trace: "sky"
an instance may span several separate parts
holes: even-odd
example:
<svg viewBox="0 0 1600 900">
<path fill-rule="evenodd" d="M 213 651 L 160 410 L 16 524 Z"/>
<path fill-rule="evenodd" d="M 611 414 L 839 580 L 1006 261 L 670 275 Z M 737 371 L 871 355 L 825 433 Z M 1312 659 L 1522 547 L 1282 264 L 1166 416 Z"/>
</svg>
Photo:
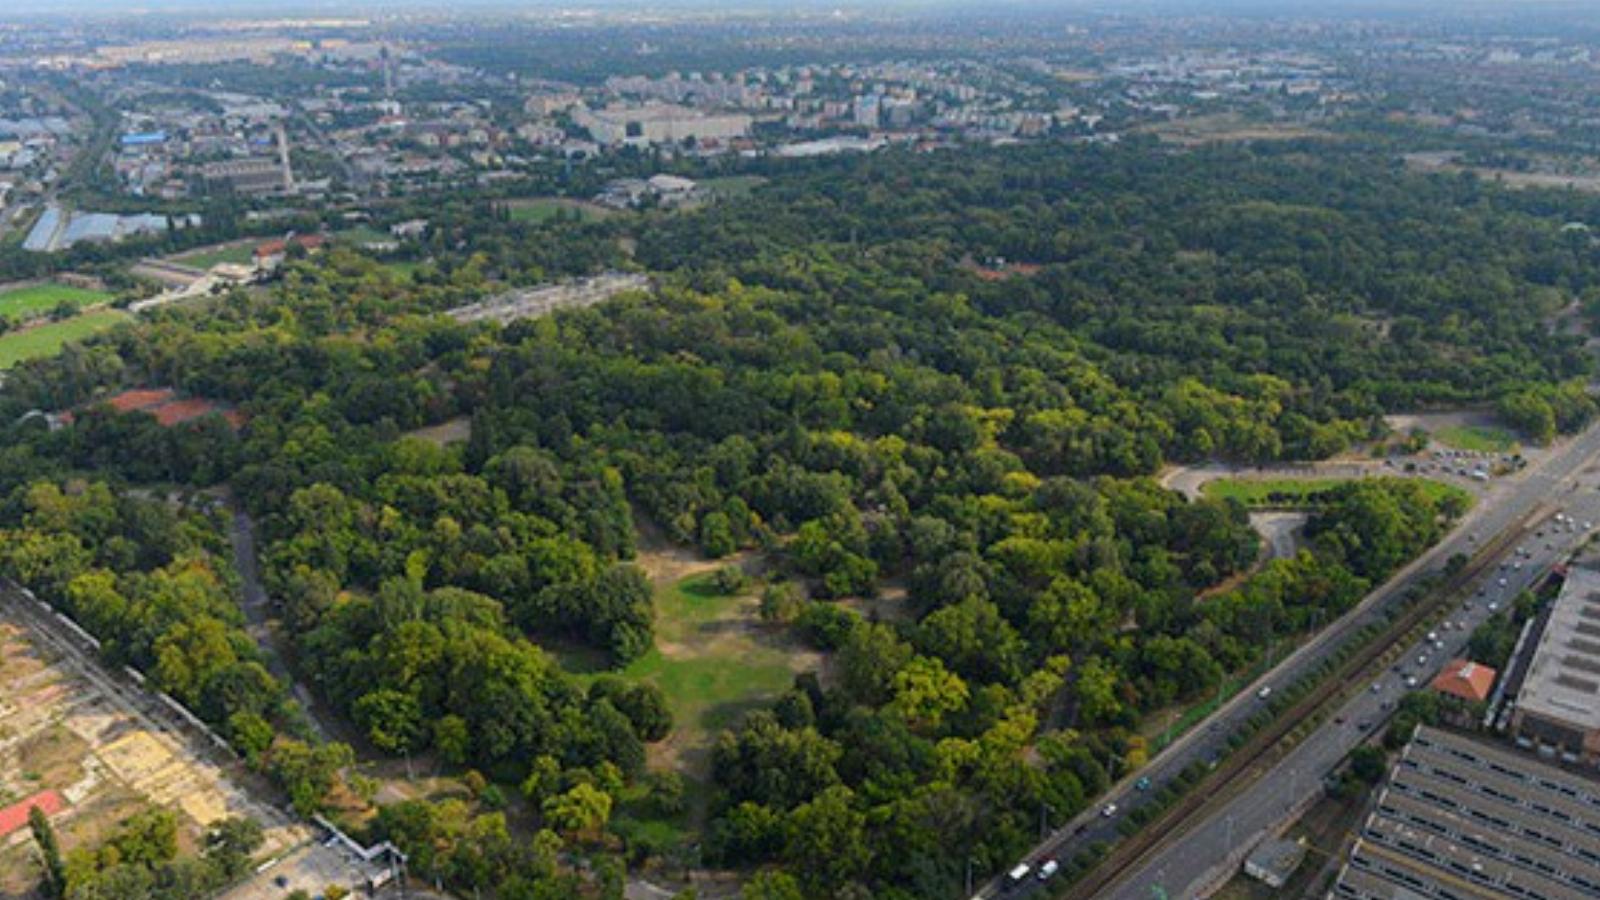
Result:
<svg viewBox="0 0 1600 900">
<path fill-rule="evenodd" d="M 627 0 L 383 0 L 284 0 L 264 7 L 258 0 L 54 0 L 47 4 L 22 3 L 21 13 L 104 14 L 187 13 L 270 18 L 311 13 L 326 15 L 358 15 L 405 9 L 479 9 L 487 11 L 525 11 L 543 9 L 578 9 L 727 10 L 731 11 L 852 9 L 872 12 L 931 10 L 948 11 L 965 7 L 987 9 L 1080 9 L 1100 12 L 1169 10 L 1189 14 L 1253 14 L 1318 15 L 1364 13 L 1500 14 L 1525 13 L 1557 18 L 1567 15 L 1588 16 L 1600 14 L 1600 0 L 1131 0 L 881 0 Z"/>
</svg>

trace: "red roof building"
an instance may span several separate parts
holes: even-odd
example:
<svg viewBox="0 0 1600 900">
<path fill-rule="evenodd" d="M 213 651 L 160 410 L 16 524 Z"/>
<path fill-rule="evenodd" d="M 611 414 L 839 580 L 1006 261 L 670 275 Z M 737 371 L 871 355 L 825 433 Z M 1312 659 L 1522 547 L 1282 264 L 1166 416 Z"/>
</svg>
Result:
<svg viewBox="0 0 1600 900">
<path fill-rule="evenodd" d="M 1434 691 L 1472 703 L 1486 702 L 1490 696 L 1497 676 L 1495 669 L 1465 659 L 1457 659 L 1448 662 L 1431 684 Z"/>
<path fill-rule="evenodd" d="M 283 239 L 276 239 L 265 242 L 257 246 L 254 251 L 254 255 L 258 260 L 282 256 L 290 245 L 298 246 L 308 251 L 320 249 L 325 242 L 325 238 L 319 234 L 291 236 L 287 241 Z"/>
<path fill-rule="evenodd" d="M 64 800 L 58 792 L 52 789 L 43 791 L 0 810 L 0 840 L 27 824 L 29 812 L 32 807 L 37 806 L 47 815 L 54 815 L 65 808 Z"/>
</svg>

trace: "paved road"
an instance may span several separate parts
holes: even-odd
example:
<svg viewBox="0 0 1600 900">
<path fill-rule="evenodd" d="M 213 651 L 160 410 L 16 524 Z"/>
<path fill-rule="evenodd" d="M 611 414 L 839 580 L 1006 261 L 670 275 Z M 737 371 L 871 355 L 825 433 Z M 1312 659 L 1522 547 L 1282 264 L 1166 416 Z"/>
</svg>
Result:
<svg viewBox="0 0 1600 900">
<path fill-rule="evenodd" d="M 286 685 L 290 686 L 305 713 L 308 722 L 318 738 L 325 741 L 339 738 L 333 724 L 322 720 L 319 708 L 306 688 L 298 682 L 281 657 L 270 622 L 270 600 L 260 579 L 258 559 L 254 536 L 254 523 L 243 510 L 234 513 L 230 535 L 236 571 L 240 574 L 243 589 L 241 607 L 247 621 L 247 630 L 264 654 L 269 670 Z"/>
<path fill-rule="evenodd" d="M 1381 618 L 1426 573 L 1441 568 L 1454 553 L 1466 553 L 1512 527 L 1546 502 L 1561 504 L 1580 520 L 1600 521 L 1600 478 L 1585 470 L 1600 452 L 1600 424 L 1556 448 L 1537 464 L 1515 476 L 1496 480 L 1450 535 L 1392 577 L 1339 620 L 1311 640 L 1136 772 L 1127 776 L 1101 799 L 1102 806 L 1086 811 L 1061 827 L 1024 859 L 1035 865 L 1047 858 L 1070 859 L 1097 841 L 1117 841 L 1116 823 L 1145 799 L 1135 780 L 1146 777 L 1155 791 L 1192 763 L 1218 760 L 1226 748 L 1227 740 L 1258 708 L 1257 692 L 1263 687 L 1288 685 L 1317 666 L 1352 633 Z M 1320 728 L 1280 768 L 1219 815 L 1151 859 L 1109 896 L 1128 898 L 1170 897 L 1191 897 L 1218 865 L 1225 844 L 1237 849 L 1289 812 L 1285 803 L 1298 802 L 1321 791 L 1320 779 L 1361 737 L 1352 723 L 1375 718 L 1380 702 L 1401 692 L 1397 678 L 1391 676 L 1381 696 L 1364 694 L 1345 712 L 1346 726 Z M 1005 892 L 998 878 L 978 892 L 977 897 L 1026 897 L 1042 887 L 1033 882 Z M 1525 562 L 1521 571 L 1507 571 L 1509 592 L 1532 579 L 1536 564 Z M 1447 646 L 1446 651 L 1430 653 L 1424 675 L 1430 675 L 1455 647 Z M 1570 494 L 1568 482 L 1582 472 L 1586 489 Z M 1540 540 L 1538 565 L 1547 564 L 1554 556 Z M 1477 604 L 1473 624 L 1487 614 L 1484 604 Z M 1117 805 L 1113 816 L 1101 815 L 1105 804 Z M 1451 632 L 1451 641 L 1464 642 L 1465 633 Z M 1562 539 L 1574 543 L 1580 535 L 1563 535 Z"/>
</svg>

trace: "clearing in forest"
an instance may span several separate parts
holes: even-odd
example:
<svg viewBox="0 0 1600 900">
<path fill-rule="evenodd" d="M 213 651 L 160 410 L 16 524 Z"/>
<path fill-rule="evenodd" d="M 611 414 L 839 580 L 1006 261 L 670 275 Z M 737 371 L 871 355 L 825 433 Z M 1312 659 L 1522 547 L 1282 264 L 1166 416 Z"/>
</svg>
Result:
<svg viewBox="0 0 1600 900">
<path fill-rule="evenodd" d="M 662 689 L 674 719 L 673 733 L 653 750 L 657 764 L 676 768 L 688 778 L 702 777 L 711 742 L 720 730 L 734 725 L 742 713 L 765 705 L 787 689 L 797 673 L 817 668 L 819 657 L 797 644 L 782 626 L 765 623 L 758 616 L 758 589 L 749 588 L 730 595 L 719 590 L 711 573 L 702 572 L 656 589 L 656 647 L 618 673 L 626 679 L 653 683 Z"/>
<path fill-rule="evenodd" d="M 736 726 L 741 715 L 769 704 L 792 684 L 796 674 L 821 668 L 822 656 L 800 644 L 785 626 L 764 622 L 758 614 L 762 583 L 755 579 L 733 594 L 717 588 L 715 570 L 740 564 L 740 559 L 709 560 L 668 540 L 654 524 L 639 516 L 640 551 L 635 561 L 655 584 L 656 646 L 615 674 L 629 681 L 654 683 L 662 690 L 674 721 L 669 737 L 649 747 L 650 768 L 675 771 L 685 779 L 688 808 L 680 816 L 662 818 L 632 807 L 633 797 L 624 796 L 624 814 L 616 823 L 619 829 L 662 845 L 684 840 L 689 830 L 703 825 L 706 815 L 711 749 L 720 730 Z M 561 654 L 569 668 L 588 668 L 596 678 L 602 671 L 585 666 L 580 654 Z"/>
</svg>

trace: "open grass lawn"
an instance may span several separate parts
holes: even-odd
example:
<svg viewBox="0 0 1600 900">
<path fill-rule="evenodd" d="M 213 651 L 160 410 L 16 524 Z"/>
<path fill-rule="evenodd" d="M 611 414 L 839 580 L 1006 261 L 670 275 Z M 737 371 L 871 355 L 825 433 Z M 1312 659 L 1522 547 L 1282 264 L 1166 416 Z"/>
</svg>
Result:
<svg viewBox="0 0 1600 900">
<path fill-rule="evenodd" d="M 575 214 L 583 221 L 596 221 L 606 216 L 610 211 L 584 201 L 567 198 L 550 197 L 507 201 L 506 206 L 513 221 L 541 224 L 551 221 L 563 213 L 569 216 Z"/>
<path fill-rule="evenodd" d="M 398 279 L 410 279 L 414 272 L 424 265 L 424 261 L 412 260 L 398 260 L 378 263 L 380 267 L 390 272 Z"/>
<path fill-rule="evenodd" d="M 1348 479 L 1322 478 L 1295 479 L 1291 478 L 1227 478 L 1209 481 L 1201 488 L 1205 496 L 1236 499 L 1250 507 L 1295 507 L 1315 505 L 1317 495 L 1335 487 Z M 1469 492 L 1453 485 L 1429 479 L 1416 479 L 1429 496 L 1436 500 L 1458 494 L 1468 509 L 1475 499 Z"/>
<path fill-rule="evenodd" d="M 805 653 L 780 631 L 760 621 L 756 613 L 756 589 L 749 588 L 737 595 L 721 594 L 714 585 L 711 573 L 697 573 L 656 591 L 657 646 L 616 674 L 628 680 L 654 683 L 662 689 L 674 720 L 673 734 L 652 750 L 653 766 L 670 766 L 685 778 L 688 809 L 680 816 L 665 818 L 651 814 L 632 798 L 624 795 L 618 829 L 658 844 L 681 843 L 705 816 L 710 748 L 719 730 L 733 726 L 741 714 L 768 704 L 791 685 Z M 557 649 L 568 670 L 595 672 L 587 663 L 592 660 Z"/>
<path fill-rule="evenodd" d="M 348 244 L 358 246 L 370 243 L 395 242 L 395 238 L 387 232 L 368 225 L 361 225 L 356 227 L 336 232 L 331 236 L 334 240 Z"/>
<path fill-rule="evenodd" d="M 1456 449 L 1480 452 L 1503 453 L 1510 451 L 1518 442 L 1517 435 L 1508 429 L 1494 426 L 1479 426 L 1455 426 L 1443 428 L 1435 432 L 1432 436 L 1439 442 Z"/>
<path fill-rule="evenodd" d="M 769 181 L 765 176 L 751 175 L 711 178 L 700 181 L 699 185 L 707 191 L 729 198 L 741 198 L 748 195 L 756 188 Z"/>
<path fill-rule="evenodd" d="M 251 264 L 254 259 L 253 254 L 256 242 L 246 242 L 206 248 L 181 254 L 170 258 L 171 262 L 203 270 L 207 270 L 216 265 L 225 263 L 243 265 Z"/>
<path fill-rule="evenodd" d="M 113 297 L 109 293 L 53 283 L 45 283 L 0 292 L 0 316 L 15 322 L 29 319 L 46 314 L 64 302 L 80 307 L 108 301 Z"/>
<path fill-rule="evenodd" d="M 792 683 L 791 654 L 755 615 L 753 595 L 728 596 L 718 593 L 708 573 L 687 578 L 657 594 L 657 646 L 620 672 L 626 678 L 656 683 L 664 691 L 676 725 L 686 737 L 697 734 L 707 737 L 732 723 L 740 713 L 775 697 Z"/>
<path fill-rule="evenodd" d="M 66 344 L 104 330 L 128 319 L 128 315 L 120 310 L 105 309 L 88 312 L 60 322 L 54 322 L 0 335 L 0 369 L 10 368 L 21 361 L 55 355 Z"/>
</svg>

